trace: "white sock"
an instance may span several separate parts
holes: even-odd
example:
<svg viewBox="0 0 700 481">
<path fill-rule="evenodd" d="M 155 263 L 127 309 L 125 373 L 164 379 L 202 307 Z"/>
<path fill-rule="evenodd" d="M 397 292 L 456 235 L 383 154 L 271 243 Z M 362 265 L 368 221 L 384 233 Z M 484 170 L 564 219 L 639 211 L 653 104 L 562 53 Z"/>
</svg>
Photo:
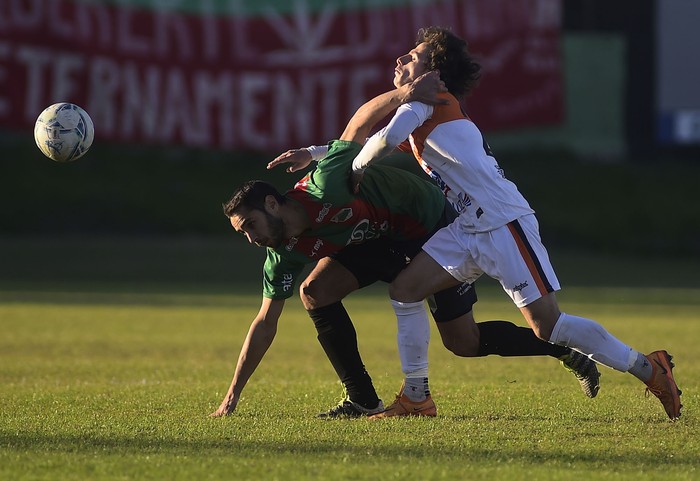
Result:
<svg viewBox="0 0 700 481">
<path fill-rule="evenodd" d="M 408 377 L 404 379 L 403 394 L 412 401 L 417 402 L 424 401 L 430 393 L 429 389 L 428 378 L 426 377 L 422 378 L 418 377 Z"/>
<path fill-rule="evenodd" d="M 652 365 L 649 362 L 646 356 L 639 352 L 637 358 L 633 366 L 629 369 L 629 373 L 632 374 L 643 382 L 647 383 L 651 378 L 653 371 Z"/>
<path fill-rule="evenodd" d="M 428 350 L 430 335 L 429 319 L 423 302 L 402 303 L 391 299 L 391 303 L 396 315 L 398 328 L 397 338 L 402 370 L 406 378 L 428 378 Z"/>
<path fill-rule="evenodd" d="M 608 332 L 598 323 L 589 319 L 561 313 L 552 333 L 550 340 L 554 344 L 566 346 L 586 354 L 595 361 L 618 371 L 626 372 L 636 363 L 639 353 L 617 339 Z"/>
</svg>

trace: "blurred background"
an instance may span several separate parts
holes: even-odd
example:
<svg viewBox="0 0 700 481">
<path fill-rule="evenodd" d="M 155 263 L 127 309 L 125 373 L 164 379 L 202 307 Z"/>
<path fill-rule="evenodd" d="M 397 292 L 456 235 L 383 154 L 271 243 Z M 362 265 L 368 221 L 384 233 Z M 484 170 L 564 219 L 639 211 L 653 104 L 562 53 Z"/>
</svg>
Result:
<svg viewBox="0 0 700 481">
<path fill-rule="evenodd" d="M 465 39 L 483 67 L 481 84 L 463 106 L 484 133 L 502 167 L 538 212 L 543 238 L 550 251 L 581 259 L 591 280 L 599 279 L 607 258 L 628 259 L 653 284 L 699 284 L 693 274 L 674 281 L 672 268 L 659 276 L 658 261 L 673 266 L 699 265 L 700 255 L 700 64 L 696 46 L 700 44 L 700 2 L 688 0 L 294 0 L 1 0 L 0 13 L 0 282 L 4 285 L 38 281 L 90 280 L 98 273 L 111 280 L 178 280 L 224 282 L 252 271 L 256 288 L 262 251 L 244 246 L 221 212 L 221 205 L 239 183 L 252 178 L 266 179 L 285 191 L 301 175 L 265 171 L 265 163 L 288 148 L 324 143 L 338 136 L 357 106 L 391 87 L 395 58 L 412 48 L 418 27 L 432 25 L 446 26 Z M 34 120 L 45 107 L 60 100 L 76 103 L 88 111 L 96 127 L 92 150 L 72 164 L 58 164 L 41 155 L 32 137 Z M 387 161 L 416 170 L 415 161 L 396 155 Z"/>
</svg>

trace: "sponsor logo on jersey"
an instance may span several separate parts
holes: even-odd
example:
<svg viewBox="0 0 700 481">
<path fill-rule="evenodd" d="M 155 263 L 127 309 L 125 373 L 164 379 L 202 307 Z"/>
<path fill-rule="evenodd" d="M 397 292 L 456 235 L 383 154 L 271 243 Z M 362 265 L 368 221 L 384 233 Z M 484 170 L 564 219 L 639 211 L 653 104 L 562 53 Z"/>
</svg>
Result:
<svg viewBox="0 0 700 481">
<path fill-rule="evenodd" d="M 282 282 L 283 291 L 288 291 L 292 288 L 293 282 L 293 278 L 292 274 L 288 273 L 284 273 L 283 275 Z"/>
<path fill-rule="evenodd" d="M 347 207 L 349 208 L 344 208 L 342 209 L 331 218 L 331 222 L 336 223 L 341 223 L 346 221 L 352 217 L 353 213 L 352 208 Z"/>
<path fill-rule="evenodd" d="M 285 245 L 285 249 L 289 252 L 291 252 L 294 248 L 298 241 L 298 238 L 294 237 L 290 238 L 288 243 L 286 247 Z"/>
<path fill-rule="evenodd" d="M 369 219 L 363 219 L 357 223 L 352 232 L 348 241 L 348 244 L 355 243 L 359 243 L 380 237 L 384 233 L 388 232 L 389 228 L 389 224 L 386 220 L 379 225 L 370 222 Z"/>
<path fill-rule="evenodd" d="M 457 200 L 452 203 L 456 211 L 461 214 L 466 210 L 466 208 L 472 205 L 472 201 L 470 197 L 464 192 L 457 194 Z"/>
<path fill-rule="evenodd" d="M 513 287 L 512 289 L 514 292 L 518 292 L 522 290 L 527 287 L 528 287 L 528 283 L 529 282 L 525 281 Z"/>
<path fill-rule="evenodd" d="M 423 170 L 428 174 L 430 178 L 432 178 L 437 185 L 442 191 L 446 197 L 451 190 L 451 189 L 438 173 L 431 169 L 428 164 L 421 160 L 420 164 Z"/>
<path fill-rule="evenodd" d="M 312 258 L 316 256 L 319 250 L 323 245 L 324 244 L 323 240 L 319 238 L 314 245 L 310 254 L 311 259 Z"/>
<path fill-rule="evenodd" d="M 369 219 L 362 219 L 356 225 L 350 235 L 348 242 L 348 244 L 353 243 L 357 243 L 362 242 L 365 238 L 366 233 L 369 228 Z"/>
<path fill-rule="evenodd" d="M 321 223 L 325 217 L 329 212 L 333 204 L 329 203 L 324 203 L 322 208 L 319 213 L 315 221 L 318 223 Z"/>
</svg>

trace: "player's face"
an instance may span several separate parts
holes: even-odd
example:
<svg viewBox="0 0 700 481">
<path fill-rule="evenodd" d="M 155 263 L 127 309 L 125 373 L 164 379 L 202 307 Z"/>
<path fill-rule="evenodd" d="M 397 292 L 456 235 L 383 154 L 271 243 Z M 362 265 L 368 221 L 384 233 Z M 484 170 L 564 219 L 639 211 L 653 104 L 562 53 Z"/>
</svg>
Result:
<svg viewBox="0 0 700 481">
<path fill-rule="evenodd" d="M 399 87 L 413 81 L 427 71 L 427 64 L 429 49 L 429 45 L 423 42 L 406 54 L 397 58 L 393 82 L 395 87 Z"/>
<path fill-rule="evenodd" d="M 236 231 L 245 235 L 250 243 L 260 247 L 267 247 L 276 248 L 282 245 L 285 240 L 284 234 L 285 230 L 284 222 L 280 219 L 265 211 L 257 210 L 251 210 L 235 214 L 229 218 L 232 226 Z"/>
</svg>

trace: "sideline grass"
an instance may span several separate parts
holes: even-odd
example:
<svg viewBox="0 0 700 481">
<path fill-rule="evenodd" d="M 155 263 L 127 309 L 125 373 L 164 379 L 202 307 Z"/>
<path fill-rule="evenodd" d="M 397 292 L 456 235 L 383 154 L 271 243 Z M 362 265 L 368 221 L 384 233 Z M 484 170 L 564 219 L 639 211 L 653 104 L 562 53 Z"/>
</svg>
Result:
<svg viewBox="0 0 700 481">
<path fill-rule="evenodd" d="M 566 309 L 601 320 L 614 333 L 643 351 L 666 348 L 676 356 L 678 381 L 684 392 L 684 417 L 677 423 L 668 422 L 657 400 L 644 398 L 642 386 L 630 376 L 604 369 L 601 394 L 594 400 L 585 399 L 572 376 L 551 359 L 457 359 L 444 350 L 435 331 L 431 348 L 431 383 L 441 416 L 435 419 L 390 420 L 386 422 L 316 420 L 313 415 L 336 402 L 341 392 L 334 375 L 314 337 L 314 331 L 298 301 L 289 301 L 275 343 L 249 384 L 236 414 L 226 419 L 209 419 L 227 388 L 240 345 L 259 303 L 259 294 L 233 296 L 223 293 L 179 293 L 176 287 L 165 285 L 153 290 L 131 285 L 115 292 L 95 284 L 88 290 L 41 291 L 4 289 L 0 294 L 1 338 L 0 480 L 46 479 L 241 479 L 246 480 L 331 479 L 478 479 L 501 480 L 540 479 L 691 480 L 700 477 L 697 407 L 700 367 L 698 356 L 700 289 L 569 288 L 561 297 Z M 383 399 L 389 403 L 401 380 L 392 313 L 380 288 L 348 299 L 348 309 L 355 318 L 365 362 Z M 519 318 L 501 293 L 488 284 L 480 291 L 477 318 Z"/>
</svg>

